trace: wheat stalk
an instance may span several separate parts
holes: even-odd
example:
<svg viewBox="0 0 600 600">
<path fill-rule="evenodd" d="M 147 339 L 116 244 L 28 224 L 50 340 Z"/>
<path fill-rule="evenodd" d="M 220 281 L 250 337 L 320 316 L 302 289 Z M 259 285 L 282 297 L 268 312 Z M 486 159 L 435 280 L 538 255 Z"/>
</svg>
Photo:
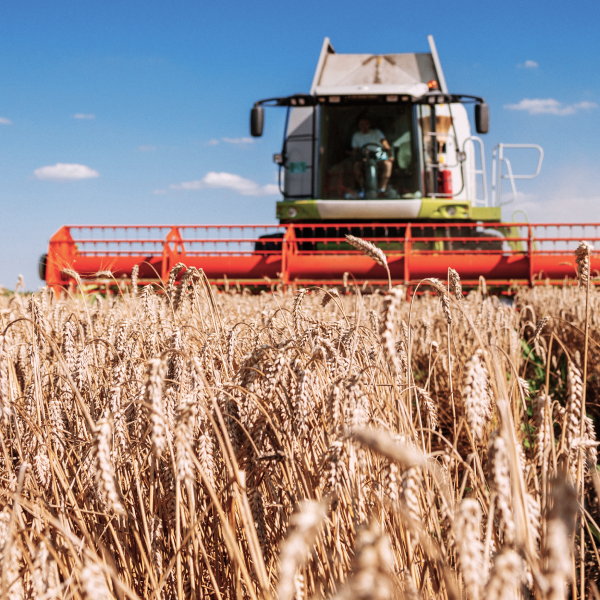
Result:
<svg viewBox="0 0 600 600">
<path fill-rule="evenodd" d="M 481 510 L 476 500 L 472 499 L 465 499 L 460 505 L 455 524 L 456 532 L 456 545 L 459 564 L 467 595 L 468 600 L 479 600 L 483 583 L 482 562 L 482 555 L 483 547 L 480 540 L 480 530 Z"/>
<path fill-rule="evenodd" d="M 283 545 L 280 557 L 280 572 L 278 588 L 278 600 L 292 600 L 295 596 L 295 581 L 297 570 L 305 561 L 317 535 L 320 526 L 326 515 L 325 504 L 307 501 L 301 505 L 300 511 L 294 514 L 290 520 L 290 524 L 294 529 Z"/>
<path fill-rule="evenodd" d="M 96 483 L 99 492 L 109 511 L 119 514 L 124 512 L 117 489 L 112 465 L 110 444 L 112 437 L 112 429 L 110 421 L 105 418 L 99 420 L 97 425 L 98 429 L 94 445 L 95 462 L 96 472 Z"/>
</svg>

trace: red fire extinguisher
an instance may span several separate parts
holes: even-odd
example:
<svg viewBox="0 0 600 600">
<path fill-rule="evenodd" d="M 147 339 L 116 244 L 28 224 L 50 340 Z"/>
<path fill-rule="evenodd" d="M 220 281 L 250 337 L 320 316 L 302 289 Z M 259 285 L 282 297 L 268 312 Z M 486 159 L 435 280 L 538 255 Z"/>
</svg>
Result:
<svg viewBox="0 0 600 600">
<path fill-rule="evenodd" d="M 444 197 L 452 197 L 452 174 L 450 170 L 439 170 L 438 173 L 438 194 L 444 194 Z"/>
</svg>

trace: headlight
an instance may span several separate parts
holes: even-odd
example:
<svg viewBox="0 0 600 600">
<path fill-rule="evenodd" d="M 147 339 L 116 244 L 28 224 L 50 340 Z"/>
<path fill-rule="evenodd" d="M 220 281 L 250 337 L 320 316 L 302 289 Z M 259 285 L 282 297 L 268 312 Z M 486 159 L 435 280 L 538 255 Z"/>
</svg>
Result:
<svg viewBox="0 0 600 600">
<path fill-rule="evenodd" d="M 297 216 L 297 211 L 295 208 L 291 207 L 289 209 L 288 207 L 287 213 L 290 218 L 293 218 Z"/>
<path fill-rule="evenodd" d="M 456 208 L 457 207 L 451 206 L 446 209 L 446 211 L 448 216 L 455 216 L 457 211 Z"/>
</svg>

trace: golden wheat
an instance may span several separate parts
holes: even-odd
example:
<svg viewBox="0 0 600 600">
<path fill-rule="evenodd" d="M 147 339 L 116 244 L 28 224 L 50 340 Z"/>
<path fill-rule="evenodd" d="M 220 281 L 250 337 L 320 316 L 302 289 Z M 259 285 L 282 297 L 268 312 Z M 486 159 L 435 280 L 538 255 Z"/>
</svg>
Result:
<svg viewBox="0 0 600 600">
<path fill-rule="evenodd" d="M 3 598 L 192 598 L 268 600 L 433 598 L 588 598 L 599 575 L 600 519 L 595 428 L 600 392 L 600 294 L 592 289 L 539 287 L 520 290 L 510 305 L 480 289 L 464 293 L 457 272 L 450 271 L 450 292 L 439 280 L 426 280 L 435 291 L 407 298 L 402 288 L 365 295 L 353 287 L 253 293 L 210 287 L 202 272 L 177 264 L 163 289 L 133 281 L 109 296 L 39 292 L 27 298 L 22 291 L 0 297 L 0 577 Z M 581 250 L 581 277 L 586 283 L 588 248 Z"/>
</svg>

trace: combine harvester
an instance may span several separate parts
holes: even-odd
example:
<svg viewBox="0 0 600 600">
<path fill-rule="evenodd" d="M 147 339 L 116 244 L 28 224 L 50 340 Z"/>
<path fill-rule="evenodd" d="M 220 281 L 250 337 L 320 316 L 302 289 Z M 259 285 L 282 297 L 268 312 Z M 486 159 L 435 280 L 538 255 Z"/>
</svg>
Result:
<svg viewBox="0 0 600 600">
<path fill-rule="evenodd" d="M 321 51 L 310 93 L 257 101 L 251 111 L 251 135 L 262 136 L 265 106 L 285 106 L 287 113 L 283 150 L 273 158 L 279 166 L 281 198 L 276 208 L 279 225 L 159 225 L 63 226 L 50 240 L 49 251 L 40 261 L 40 277 L 57 290 L 74 282 L 69 269 L 91 284 L 115 283 L 101 274 L 109 271 L 117 278 L 130 279 L 134 265 L 139 265 L 139 281 L 166 281 L 170 269 L 179 262 L 201 269 L 212 283 L 327 285 L 340 284 L 349 273 L 360 284 L 384 285 L 388 281 L 385 269 L 350 246 L 344 236 L 349 233 L 375 243 L 386 253 L 393 282 L 408 284 L 426 277 L 446 278 L 449 266 L 457 270 L 466 285 L 475 285 L 482 275 L 490 285 L 509 286 L 573 280 L 576 273 L 573 251 L 580 240 L 598 241 L 598 225 L 502 222 L 502 206 L 516 198 L 515 180 L 537 178 L 543 161 L 543 148 L 533 144 L 499 144 L 493 149 L 491 192 L 489 197 L 483 141 L 472 133 L 465 105 L 473 104 L 476 133 L 488 133 L 489 109 L 482 97 L 448 92 L 433 38 L 429 36 L 430 53 L 381 55 L 336 53 L 326 37 Z M 530 174 L 515 174 L 505 151 L 538 152 L 537 168 Z M 600 267 L 600 259 L 592 255 L 592 273 Z M 510 189 L 508 196 L 502 193 L 502 184 Z"/>
</svg>

